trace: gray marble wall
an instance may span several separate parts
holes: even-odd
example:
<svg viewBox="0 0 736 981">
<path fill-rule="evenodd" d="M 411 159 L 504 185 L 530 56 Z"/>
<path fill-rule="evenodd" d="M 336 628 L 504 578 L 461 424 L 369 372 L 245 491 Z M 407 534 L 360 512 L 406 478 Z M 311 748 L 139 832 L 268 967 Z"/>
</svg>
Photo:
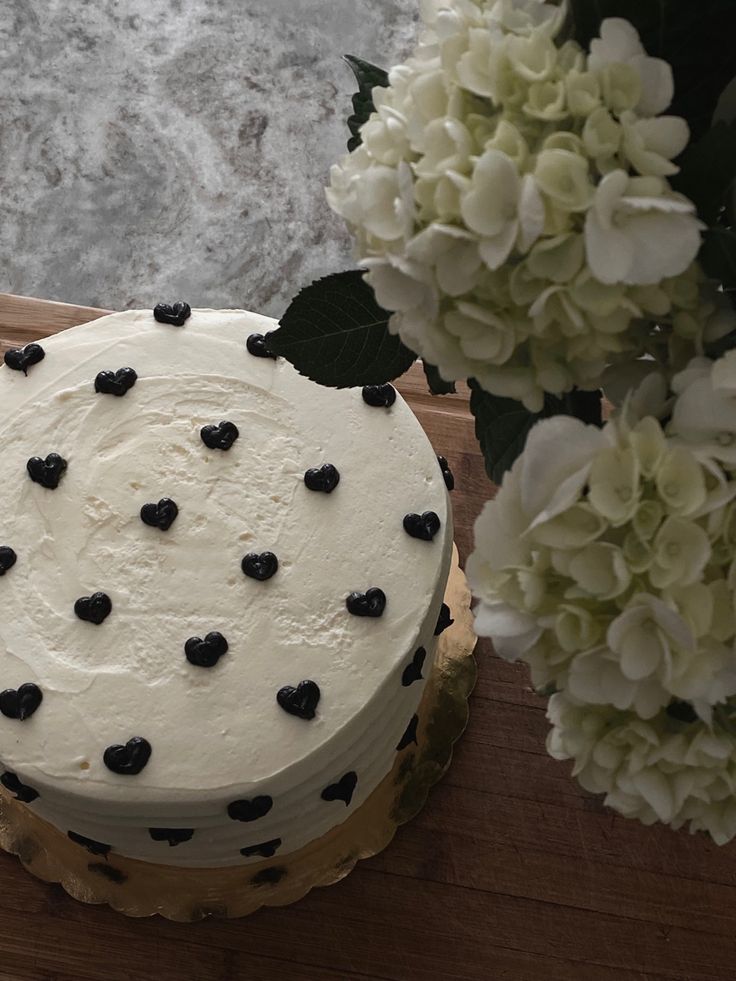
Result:
<svg viewBox="0 0 736 981">
<path fill-rule="evenodd" d="M 350 52 L 387 67 L 409 52 L 415 33 L 417 0 L 0 0 L 0 290 L 111 308 L 149 306 L 160 299 L 181 297 L 198 306 L 243 306 L 278 317 L 295 291 L 316 277 L 350 265 L 350 241 L 341 223 L 329 212 L 322 193 L 330 165 L 344 149 L 353 78 L 339 55 Z"/>
</svg>

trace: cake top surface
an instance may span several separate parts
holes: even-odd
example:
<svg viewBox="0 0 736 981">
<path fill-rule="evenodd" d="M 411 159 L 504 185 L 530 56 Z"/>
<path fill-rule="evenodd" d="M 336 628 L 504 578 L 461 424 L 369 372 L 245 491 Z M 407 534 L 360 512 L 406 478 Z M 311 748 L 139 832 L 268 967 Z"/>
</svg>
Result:
<svg viewBox="0 0 736 981">
<path fill-rule="evenodd" d="M 195 798 L 208 792 L 245 793 L 264 779 L 278 779 L 308 755 L 355 730 L 356 722 L 390 684 L 395 686 L 446 570 L 451 531 L 448 498 L 438 461 L 414 415 L 399 396 L 390 408 L 368 405 L 360 391 L 323 389 L 302 377 L 286 362 L 247 353 L 246 338 L 275 328 L 272 320 L 242 311 L 195 310 L 181 327 L 157 322 L 148 310 L 114 314 L 40 342 L 46 357 L 21 369 L 0 368 L 0 548 L 12 550 L 14 560 L 0 577 L 0 689 L 0 757 L 4 766 L 41 785 L 107 800 Z"/>
</svg>

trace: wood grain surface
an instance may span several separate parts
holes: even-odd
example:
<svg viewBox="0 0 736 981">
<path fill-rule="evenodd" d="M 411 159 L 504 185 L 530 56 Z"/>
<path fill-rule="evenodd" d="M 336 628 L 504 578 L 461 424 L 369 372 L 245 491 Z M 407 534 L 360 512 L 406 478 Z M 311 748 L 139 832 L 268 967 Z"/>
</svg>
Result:
<svg viewBox="0 0 736 981">
<path fill-rule="evenodd" d="M 129 920 L 107 909 L 77 904 L 57 886 L 40 883 L 24 872 L 16 859 L 0 854 L 0 981 L 367 981 L 435 981 L 734 981 L 736 971 L 736 846 L 717 848 L 708 838 L 630 822 L 616 816 L 572 783 L 568 766 L 554 762 L 545 754 L 546 723 L 543 703 L 530 690 L 526 670 L 495 658 L 487 642 L 478 647 L 480 678 L 471 706 L 471 721 L 450 769 L 417 819 L 400 830 L 391 846 L 334 887 L 316 890 L 291 908 L 265 909 L 247 920 L 181 925 L 159 919 Z M 412 370 L 398 385 L 410 401 L 436 449 L 449 459 L 458 483 L 454 498 L 458 545 L 464 558 L 471 546 L 472 522 L 494 489 L 485 476 L 464 394 L 434 398 L 427 394 L 420 372 Z M 103 311 L 0 294 L 0 343 L 22 344 L 100 315 Z"/>
</svg>

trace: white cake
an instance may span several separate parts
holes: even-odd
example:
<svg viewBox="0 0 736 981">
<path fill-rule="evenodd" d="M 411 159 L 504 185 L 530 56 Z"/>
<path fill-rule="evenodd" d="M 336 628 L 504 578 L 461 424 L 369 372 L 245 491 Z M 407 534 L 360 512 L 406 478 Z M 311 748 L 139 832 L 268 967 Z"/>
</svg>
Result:
<svg viewBox="0 0 736 981">
<path fill-rule="evenodd" d="M 157 322 L 150 312 L 132 311 L 105 317 L 40 342 L 42 350 L 11 355 L 0 371 L 0 690 L 0 754 L 4 785 L 38 814 L 95 855 L 118 854 L 167 865 L 214 867 L 252 862 L 294 851 L 339 824 L 362 803 L 392 768 L 399 744 L 407 745 L 433 656 L 453 537 L 449 498 L 438 459 L 413 414 L 398 394 L 390 407 L 367 404 L 360 389 L 330 390 L 309 382 L 284 361 L 248 353 L 245 339 L 275 329 L 274 321 L 243 311 L 196 310 L 179 326 Z M 229 449 L 207 447 L 200 430 L 227 421 L 240 432 Z M 387 599 L 381 616 L 361 616 L 367 601 L 347 596 L 379 588 Z M 275 553 L 279 569 L 267 580 L 270 558 L 244 560 L 244 556 Z M 233 438 L 228 426 L 206 435 L 210 443 Z M 340 483 L 331 470 L 304 479 L 307 469 L 336 467 Z M 64 458 L 56 469 L 42 465 L 50 453 Z M 131 367 L 138 378 L 101 376 Z"/>
</svg>

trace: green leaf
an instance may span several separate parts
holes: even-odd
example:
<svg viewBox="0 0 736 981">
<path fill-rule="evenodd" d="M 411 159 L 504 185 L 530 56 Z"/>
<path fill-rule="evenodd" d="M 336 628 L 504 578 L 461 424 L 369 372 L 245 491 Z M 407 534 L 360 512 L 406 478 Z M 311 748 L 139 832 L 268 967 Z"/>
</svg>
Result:
<svg viewBox="0 0 736 981">
<path fill-rule="evenodd" d="M 728 123 L 720 122 L 715 125 L 698 141 L 689 145 L 679 159 L 680 173 L 671 178 L 672 186 L 695 203 L 700 219 L 709 224 L 714 224 L 725 207 L 727 196 L 736 178 L 736 121 Z"/>
<path fill-rule="evenodd" d="M 399 337 L 388 332 L 390 313 L 379 306 L 362 270 L 352 270 L 331 275 L 315 282 L 303 289 L 292 301 L 280 322 L 279 329 L 267 335 L 270 350 L 293 364 L 300 373 L 323 385 L 339 388 L 389 382 L 404 373 L 416 359 L 416 355 L 403 345 Z"/>
<path fill-rule="evenodd" d="M 722 227 L 712 227 L 705 233 L 703 245 L 698 257 L 707 275 L 721 283 L 725 290 L 736 290 L 736 230 Z"/>
<path fill-rule="evenodd" d="M 602 425 L 601 412 L 601 391 L 590 392 L 575 390 L 562 399 L 546 394 L 543 411 L 531 414 L 521 403 L 509 398 L 495 396 L 483 390 L 475 379 L 468 379 L 471 390 L 470 407 L 475 419 L 475 430 L 484 458 L 486 471 L 493 482 L 500 485 L 503 476 L 523 450 L 530 430 L 539 420 L 561 414 L 572 415 L 587 423 Z"/>
<path fill-rule="evenodd" d="M 736 3 L 732 0 L 571 0 L 573 23 L 572 36 L 588 51 L 591 38 L 599 34 L 601 21 L 607 17 L 624 17 L 637 28 L 648 55 L 667 60 L 672 66 L 675 84 L 675 96 L 669 112 L 683 117 L 688 121 L 693 139 L 699 139 L 710 127 L 717 102 L 722 92 L 735 74 L 731 40 L 736 33 Z"/>
<path fill-rule="evenodd" d="M 432 365 L 425 360 L 421 360 L 430 391 L 434 395 L 456 394 L 456 387 L 454 382 L 445 381 L 441 376 L 436 366 Z"/>
<path fill-rule="evenodd" d="M 344 59 L 353 71 L 359 86 L 359 91 L 352 96 L 352 103 L 354 112 L 348 119 L 348 126 L 352 135 L 347 145 L 347 150 L 351 152 L 361 144 L 360 129 L 375 109 L 372 96 L 373 87 L 389 87 L 388 72 L 355 56 L 349 55 L 343 55 Z"/>
</svg>

